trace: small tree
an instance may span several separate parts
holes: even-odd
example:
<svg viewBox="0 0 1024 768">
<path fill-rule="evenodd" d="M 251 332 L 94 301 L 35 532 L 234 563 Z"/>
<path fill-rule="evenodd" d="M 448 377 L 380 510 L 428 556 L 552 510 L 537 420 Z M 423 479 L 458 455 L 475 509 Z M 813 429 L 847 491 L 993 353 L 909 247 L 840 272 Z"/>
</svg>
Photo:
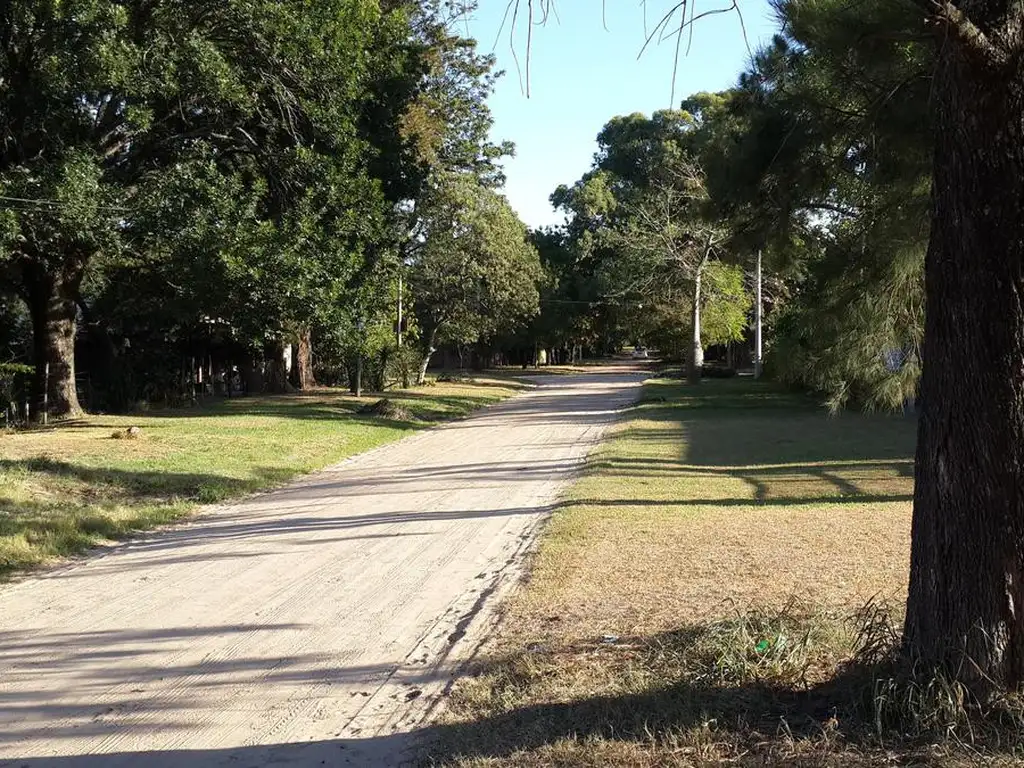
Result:
<svg viewBox="0 0 1024 768">
<path fill-rule="evenodd" d="M 420 206 L 418 228 L 408 270 L 413 303 L 421 333 L 422 359 L 417 382 L 424 383 L 427 368 L 438 344 L 443 342 L 468 343 L 499 330 L 510 330 L 539 311 L 539 285 L 544 276 L 536 249 L 527 241 L 527 230 L 503 197 L 480 184 L 473 174 L 463 173 L 436 175 Z"/>
<path fill-rule="evenodd" d="M 687 378 L 692 383 L 700 382 L 704 348 L 701 330 L 701 310 L 704 299 L 703 279 L 706 267 L 718 254 L 728 235 L 727 229 L 709 216 L 708 205 L 709 201 L 703 173 L 695 163 L 680 159 L 670 168 L 661 172 L 658 178 L 631 203 L 626 206 L 626 214 L 621 224 L 611 229 L 610 236 L 624 257 L 611 265 L 614 271 L 619 273 L 615 279 L 625 286 L 623 292 L 655 297 L 670 287 L 683 285 L 688 287 L 690 302 L 690 342 L 687 357 Z"/>
</svg>

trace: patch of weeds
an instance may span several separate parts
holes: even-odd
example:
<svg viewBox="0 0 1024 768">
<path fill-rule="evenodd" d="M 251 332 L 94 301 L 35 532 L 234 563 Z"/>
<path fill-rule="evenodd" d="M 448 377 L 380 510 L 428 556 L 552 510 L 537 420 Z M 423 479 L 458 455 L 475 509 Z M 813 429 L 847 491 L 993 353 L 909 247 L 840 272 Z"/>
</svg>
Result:
<svg viewBox="0 0 1024 768">
<path fill-rule="evenodd" d="M 923 667 L 903 653 L 900 629 L 891 612 L 870 603 L 858 616 L 860 630 L 857 640 L 857 653 L 846 672 L 861 688 L 862 717 L 873 726 L 880 740 L 895 738 L 923 740 L 948 744 L 972 751 L 996 754 L 1008 749 L 1018 757 L 1024 757 L 1024 696 L 1019 692 L 1004 692 L 982 695 L 946 671 Z"/>
<path fill-rule="evenodd" d="M 654 638 L 648 642 L 652 654 L 645 663 L 667 671 L 673 670 L 693 684 L 708 686 L 733 686 L 764 683 L 805 688 L 834 669 L 838 662 L 852 654 L 852 637 L 846 622 L 835 616 L 806 609 L 794 602 L 779 610 L 737 611 L 734 616 Z"/>
<path fill-rule="evenodd" d="M 438 765 L 515 767 L 561 765 L 607 765 L 640 766 L 720 764 L 837 766 L 892 764 L 962 764 L 982 759 L 989 765 L 1015 765 L 1024 754 L 1024 706 L 1019 697 L 1005 697 L 982 708 L 964 689 L 937 676 L 917 677 L 900 673 L 900 640 L 894 611 L 874 603 L 851 615 L 815 611 L 794 603 L 781 610 L 748 610 L 649 637 L 623 638 L 614 645 L 534 646 L 486 661 L 471 681 L 457 688 L 433 758 Z"/>
<path fill-rule="evenodd" d="M 460 373 L 452 373 L 449 372 L 436 375 L 435 381 L 439 383 L 473 383 L 473 378 Z"/>
<path fill-rule="evenodd" d="M 412 417 L 411 412 L 403 405 L 388 398 L 383 398 L 373 403 L 365 405 L 359 409 L 359 413 L 369 415 L 378 416 L 382 418 L 397 421 L 409 421 Z"/>
</svg>

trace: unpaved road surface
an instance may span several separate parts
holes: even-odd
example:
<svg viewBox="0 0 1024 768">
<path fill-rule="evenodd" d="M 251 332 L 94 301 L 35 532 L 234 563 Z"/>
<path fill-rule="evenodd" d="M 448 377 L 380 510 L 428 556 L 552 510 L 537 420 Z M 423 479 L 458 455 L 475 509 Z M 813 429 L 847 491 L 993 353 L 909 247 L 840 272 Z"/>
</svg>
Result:
<svg viewBox="0 0 1024 768">
<path fill-rule="evenodd" d="M 521 558 L 563 486 L 621 409 L 637 396 L 642 373 L 614 370 L 580 376 L 544 378 L 536 389 L 472 417 L 367 453 L 279 490 L 212 510 L 197 521 L 117 548 L 104 555 L 0 589 L 0 766 L 79 768 L 194 766 L 335 765 L 392 766 L 413 758 L 419 745 L 411 732 L 425 723 L 445 693 L 457 664 L 472 654 L 493 618 L 493 606 L 519 575 Z"/>
</svg>

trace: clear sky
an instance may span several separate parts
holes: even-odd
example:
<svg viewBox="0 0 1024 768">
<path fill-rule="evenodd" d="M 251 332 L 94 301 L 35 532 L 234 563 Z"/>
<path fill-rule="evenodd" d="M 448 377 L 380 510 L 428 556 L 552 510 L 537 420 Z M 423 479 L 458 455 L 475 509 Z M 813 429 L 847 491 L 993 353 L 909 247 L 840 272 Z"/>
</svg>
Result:
<svg viewBox="0 0 1024 768">
<path fill-rule="evenodd" d="M 506 161 L 507 186 L 504 192 L 521 217 L 531 227 L 559 222 L 547 199 L 558 184 L 575 182 L 591 165 L 597 133 L 612 116 L 637 112 L 649 113 L 676 105 L 692 92 L 721 90 L 733 85 L 750 57 L 736 13 L 709 16 L 696 22 L 689 56 L 680 55 L 674 101 L 671 97 L 674 39 L 653 44 L 636 60 L 645 40 L 643 8 L 639 0 L 604 0 L 606 31 L 602 25 L 602 0 L 564 0 L 556 4 L 559 20 L 550 17 L 546 25 L 534 27 L 529 99 L 523 91 L 510 45 L 508 24 L 495 45 L 508 0 L 479 0 L 480 7 L 467 23 L 469 33 L 479 41 L 479 50 L 496 54 L 499 68 L 506 71 L 489 103 L 495 117 L 494 140 L 512 140 L 517 146 L 516 158 Z M 751 50 L 769 39 L 777 29 L 767 0 L 739 0 Z M 647 3 L 648 31 L 669 7 L 670 0 L 658 0 Z M 525 78 L 526 25 L 520 20 L 514 45 Z M 697 14 L 715 7 L 716 0 L 705 0 L 697 5 Z"/>
</svg>

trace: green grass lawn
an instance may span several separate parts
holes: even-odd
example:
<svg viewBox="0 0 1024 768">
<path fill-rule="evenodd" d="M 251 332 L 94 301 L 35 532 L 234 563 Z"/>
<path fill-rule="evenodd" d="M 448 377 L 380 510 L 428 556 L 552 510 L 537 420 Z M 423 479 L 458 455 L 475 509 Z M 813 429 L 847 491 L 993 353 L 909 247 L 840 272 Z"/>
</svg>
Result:
<svg viewBox="0 0 1024 768">
<path fill-rule="evenodd" d="M 1022 729 L 998 743 L 966 728 L 942 691 L 902 685 L 886 654 L 896 646 L 907 579 L 916 423 L 911 416 L 844 413 L 832 418 L 812 400 L 751 379 L 707 380 L 696 389 L 667 380 L 647 383 L 641 403 L 629 413 L 565 498 L 547 527 L 525 587 L 510 601 L 499 631 L 468 678 L 456 686 L 434 756 L 436 764 L 480 767 L 765 765 L 804 766 L 972 764 L 979 753 L 995 764 L 1020 764 Z"/>
<path fill-rule="evenodd" d="M 0 434 L 0 577 L 56 558 L 79 553 L 101 542 L 120 539 L 134 532 L 183 518 L 202 503 L 217 502 L 273 486 L 443 420 L 458 417 L 517 392 L 523 386 L 509 379 L 486 377 L 388 393 L 386 397 L 407 411 L 408 419 L 395 420 L 357 413 L 361 406 L 374 402 L 373 395 L 358 399 L 329 389 L 287 396 L 217 400 L 198 407 L 128 416 L 93 416 L 52 428 Z M 142 429 L 139 439 L 113 439 L 112 435 L 133 425 Z"/>
</svg>

